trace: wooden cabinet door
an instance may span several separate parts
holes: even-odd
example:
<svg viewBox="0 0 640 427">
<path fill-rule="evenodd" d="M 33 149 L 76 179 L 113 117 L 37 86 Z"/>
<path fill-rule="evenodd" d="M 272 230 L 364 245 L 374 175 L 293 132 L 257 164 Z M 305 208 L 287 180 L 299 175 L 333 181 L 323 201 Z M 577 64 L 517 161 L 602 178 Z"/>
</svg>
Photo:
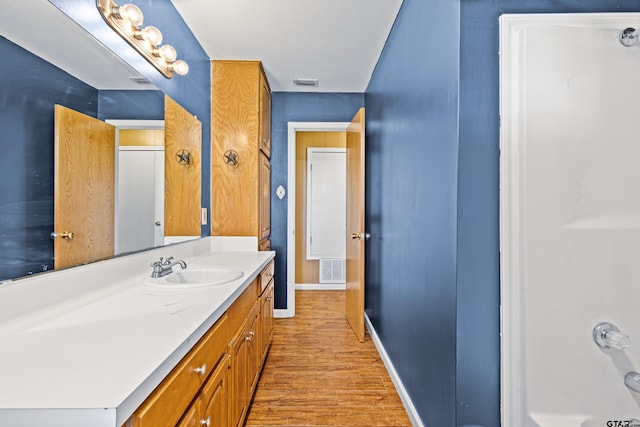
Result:
<svg viewBox="0 0 640 427">
<path fill-rule="evenodd" d="M 165 189 L 164 204 L 165 202 L 164 225 L 165 236 L 201 236 L 201 164 L 202 124 L 198 119 L 169 97 L 165 95 Z"/>
<path fill-rule="evenodd" d="M 274 293 L 274 282 L 272 278 L 260 298 L 260 324 L 259 328 L 260 332 L 259 349 L 260 353 L 260 367 L 263 365 L 270 345 L 272 340 L 273 332 L 273 319 L 274 303 L 273 299 Z"/>
<path fill-rule="evenodd" d="M 200 414 L 200 401 L 195 401 L 191 407 L 186 411 L 182 418 L 175 427 L 201 427 L 200 420 L 201 419 Z"/>
<path fill-rule="evenodd" d="M 197 398 L 183 416 L 176 427 L 229 427 L 229 420 L 228 415 L 229 411 L 228 402 L 229 393 L 228 386 L 228 373 L 230 366 L 229 358 L 226 355 L 209 378 L 200 392 Z"/>
<path fill-rule="evenodd" d="M 259 210 L 260 208 L 259 221 L 259 242 L 270 237 L 270 200 L 271 194 L 270 161 L 262 152 L 260 155 L 260 171 L 259 180 L 260 194 L 259 199 L 260 203 Z"/>
<path fill-rule="evenodd" d="M 232 357 L 232 375 L 230 391 L 230 395 L 231 401 L 230 408 L 231 426 L 241 426 L 246 415 L 250 398 L 251 366 L 252 368 L 250 344 L 253 338 L 249 333 L 249 323 L 247 320 L 240 332 L 230 344 L 230 353 Z"/>
<path fill-rule="evenodd" d="M 230 363 L 230 356 L 225 356 L 225 359 L 221 361 L 216 369 L 206 383 L 201 393 L 201 414 L 198 426 L 219 427 L 229 427 L 229 408 L 228 401 L 229 397 L 228 382 Z"/>
<path fill-rule="evenodd" d="M 249 337 L 250 337 L 248 349 L 248 371 L 249 373 L 248 390 L 249 388 L 247 405 L 249 404 L 259 378 L 260 370 L 260 364 L 259 360 L 260 354 L 258 344 L 259 344 L 258 317 L 258 304 L 256 304 L 249 316 L 247 329 Z"/>
<path fill-rule="evenodd" d="M 258 340 L 256 334 L 258 311 L 258 305 L 256 300 L 243 326 L 230 345 L 230 353 L 232 357 L 232 368 L 231 391 L 230 395 L 231 401 L 230 408 L 231 426 L 242 426 L 245 418 L 255 385 L 259 376 L 257 354 L 257 344 Z"/>
<path fill-rule="evenodd" d="M 260 121 L 259 144 L 260 149 L 264 152 L 267 157 L 270 158 L 271 139 L 270 135 L 271 105 L 270 90 L 265 78 L 261 77 L 260 82 Z"/>
</svg>

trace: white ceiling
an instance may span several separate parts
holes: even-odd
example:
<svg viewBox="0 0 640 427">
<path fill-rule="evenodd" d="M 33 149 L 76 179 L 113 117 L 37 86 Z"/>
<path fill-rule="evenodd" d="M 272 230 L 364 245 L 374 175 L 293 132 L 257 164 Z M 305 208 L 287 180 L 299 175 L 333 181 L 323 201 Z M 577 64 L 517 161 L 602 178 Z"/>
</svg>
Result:
<svg viewBox="0 0 640 427">
<path fill-rule="evenodd" d="M 343 92 L 364 92 L 403 0 L 171 0 L 210 58 L 262 60 L 272 91 Z M 149 89 L 153 85 L 136 83 L 131 80 L 141 76 L 50 3 L 42 0 L 4 1 L 0 15 L 0 34 L 98 89 Z M 294 78 L 319 79 L 318 87 L 296 86 L 292 83 Z"/>
<path fill-rule="evenodd" d="M 237 59 L 262 60 L 272 91 L 353 92 L 364 92 L 403 0 L 171 0 L 210 58 L 215 59 Z M 294 86 L 293 78 L 314 78 L 320 80 L 317 87 Z"/>
</svg>

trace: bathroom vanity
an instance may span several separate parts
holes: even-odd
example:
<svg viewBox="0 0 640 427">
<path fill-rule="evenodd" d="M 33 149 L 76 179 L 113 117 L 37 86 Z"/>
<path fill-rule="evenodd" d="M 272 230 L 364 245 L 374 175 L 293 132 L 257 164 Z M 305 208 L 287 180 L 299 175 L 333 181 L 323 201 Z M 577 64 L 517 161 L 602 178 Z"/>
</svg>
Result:
<svg viewBox="0 0 640 427">
<path fill-rule="evenodd" d="M 52 427 L 101 427 L 183 425 L 236 425 L 244 419 L 271 341 L 273 321 L 273 252 L 258 252 L 256 238 L 225 238 L 209 237 L 74 268 L 0 284 L 0 426 L 45 425 Z M 243 272 L 213 285 L 192 279 L 173 288 L 163 278 L 154 283 L 148 279 L 152 271 L 150 264 L 168 255 L 186 261 L 186 271 L 217 271 Z M 184 271 L 176 265 L 173 275 Z"/>
</svg>

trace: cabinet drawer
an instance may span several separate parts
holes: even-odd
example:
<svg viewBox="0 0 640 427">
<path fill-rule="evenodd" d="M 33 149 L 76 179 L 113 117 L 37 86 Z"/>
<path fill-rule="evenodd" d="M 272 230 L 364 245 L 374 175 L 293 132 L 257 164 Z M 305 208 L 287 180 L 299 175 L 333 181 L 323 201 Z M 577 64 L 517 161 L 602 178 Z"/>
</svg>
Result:
<svg viewBox="0 0 640 427">
<path fill-rule="evenodd" d="M 258 296 L 261 295 L 268 285 L 274 275 L 274 260 L 272 260 L 263 270 L 260 274 L 260 285 L 258 291 Z"/>
<path fill-rule="evenodd" d="M 127 423 L 135 427 L 156 427 L 166 425 L 175 425 L 178 421 L 225 352 L 232 333 L 227 326 L 227 314 L 225 313 L 207 333 L 163 381 L 147 400 L 143 403 L 132 417 L 133 424 Z"/>
</svg>

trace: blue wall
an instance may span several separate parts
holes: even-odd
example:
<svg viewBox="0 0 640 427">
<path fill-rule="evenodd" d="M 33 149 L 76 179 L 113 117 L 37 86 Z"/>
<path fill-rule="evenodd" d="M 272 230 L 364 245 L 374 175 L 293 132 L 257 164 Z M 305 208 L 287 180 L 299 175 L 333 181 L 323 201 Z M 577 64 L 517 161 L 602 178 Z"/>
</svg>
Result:
<svg viewBox="0 0 640 427">
<path fill-rule="evenodd" d="M 288 190 L 287 178 L 288 170 L 288 122 L 349 122 L 360 108 L 364 105 L 364 94 L 312 93 L 301 93 L 273 92 L 272 97 L 272 120 L 271 135 L 272 139 L 271 160 L 271 182 L 272 190 L 271 213 L 271 239 L 272 249 L 277 252 L 275 268 L 275 307 L 282 309 L 287 308 L 287 270 L 286 266 L 287 254 L 287 195 L 281 200 L 275 197 L 276 188 L 281 185 Z"/>
<path fill-rule="evenodd" d="M 365 94 L 367 132 L 366 169 L 367 230 L 373 235 L 366 248 L 366 310 L 425 424 L 440 427 L 455 425 L 456 301 L 456 201 L 458 144 L 459 2 L 448 0 L 405 0 Z"/>
<path fill-rule="evenodd" d="M 98 107 L 98 91 L 4 38 L 0 36 L 0 56 L 4 60 L 0 69 L 0 145 L 2 152 L 0 163 L 0 280 L 24 276 L 53 268 L 53 242 L 49 236 L 53 228 L 53 192 L 54 164 L 53 160 L 54 120 L 54 104 L 60 104 L 96 118 Z"/>
<path fill-rule="evenodd" d="M 137 70 L 158 88 L 177 102 L 202 122 L 202 206 L 209 207 L 210 200 L 210 60 L 170 0 L 136 0 L 126 1 L 139 6 L 144 15 L 144 25 L 154 25 L 163 32 L 163 43 L 173 45 L 178 53 L 178 58 L 186 61 L 189 65 L 189 73 L 184 76 L 177 75 L 170 79 L 165 78 L 108 26 L 98 12 L 95 0 L 49 0 L 123 60 Z M 209 236 L 209 225 L 201 227 L 202 236 Z"/>
<path fill-rule="evenodd" d="M 99 99 L 98 118 L 102 120 L 114 119 L 127 120 L 164 120 L 164 95 L 161 91 L 155 90 L 126 90 L 122 91 L 110 90 L 101 90 L 99 93 Z"/>
</svg>

